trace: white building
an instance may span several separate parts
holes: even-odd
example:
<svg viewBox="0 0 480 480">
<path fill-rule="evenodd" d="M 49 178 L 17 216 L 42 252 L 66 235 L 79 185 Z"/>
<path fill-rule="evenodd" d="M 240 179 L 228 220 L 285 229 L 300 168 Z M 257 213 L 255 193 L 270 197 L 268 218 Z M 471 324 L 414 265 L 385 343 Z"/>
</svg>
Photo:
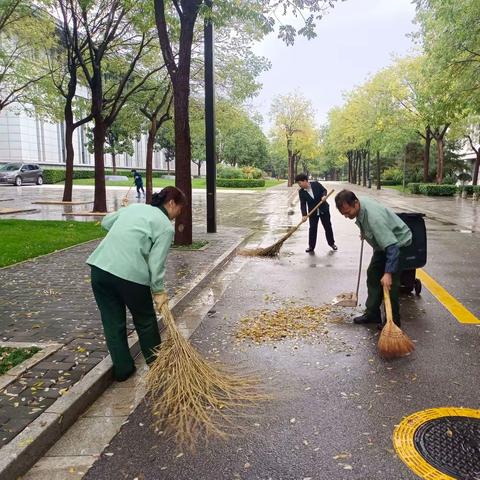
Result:
<svg viewBox="0 0 480 480">
<path fill-rule="evenodd" d="M 42 119 L 29 116 L 23 111 L 11 108 L 7 108 L 0 113 L 0 163 L 11 162 L 26 162 L 37 163 L 41 165 L 59 167 L 65 164 L 64 124 L 60 123 L 54 124 Z M 146 135 L 142 135 L 140 142 L 134 142 L 134 155 L 122 154 L 116 154 L 116 163 L 118 168 L 145 168 L 146 144 Z M 86 125 L 82 125 L 75 130 L 74 135 L 75 165 L 83 167 L 93 167 L 94 163 L 93 154 L 89 153 L 86 144 Z M 158 151 L 153 154 L 153 169 L 167 170 L 167 165 L 163 151 Z M 106 167 L 112 167 L 111 154 L 105 154 L 105 161 Z M 174 162 L 170 162 L 170 169 L 174 171 Z"/>
</svg>

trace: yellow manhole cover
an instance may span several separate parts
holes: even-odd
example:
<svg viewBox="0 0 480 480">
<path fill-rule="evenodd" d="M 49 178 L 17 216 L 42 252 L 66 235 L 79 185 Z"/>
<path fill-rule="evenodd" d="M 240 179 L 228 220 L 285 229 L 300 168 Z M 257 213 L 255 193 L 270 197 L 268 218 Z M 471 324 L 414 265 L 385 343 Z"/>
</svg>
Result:
<svg viewBox="0 0 480 480">
<path fill-rule="evenodd" d="M 451 407 L 429 409 L 418 412 L 404 418 L 393 433 L 393 442 L 396 452 L 406 465 L 416 474 L 425 480 L 468 480 L 480 478 L 480 410 Z"/>
</svg>

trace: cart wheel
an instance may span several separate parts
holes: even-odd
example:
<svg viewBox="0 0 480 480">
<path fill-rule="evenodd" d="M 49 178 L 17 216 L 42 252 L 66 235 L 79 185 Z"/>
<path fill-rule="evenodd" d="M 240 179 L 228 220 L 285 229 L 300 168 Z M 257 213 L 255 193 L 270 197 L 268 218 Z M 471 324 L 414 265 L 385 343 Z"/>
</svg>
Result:
<svg viewBox="0 0 480 480">
<path fill-rule="evenodd" d="M 419 279 L 415 279 L 414 290 L 415 290 L 415 294 L 418 296 L 420 295 L 422 288 L 422 284 L 420 280 Z"/>
</svg>

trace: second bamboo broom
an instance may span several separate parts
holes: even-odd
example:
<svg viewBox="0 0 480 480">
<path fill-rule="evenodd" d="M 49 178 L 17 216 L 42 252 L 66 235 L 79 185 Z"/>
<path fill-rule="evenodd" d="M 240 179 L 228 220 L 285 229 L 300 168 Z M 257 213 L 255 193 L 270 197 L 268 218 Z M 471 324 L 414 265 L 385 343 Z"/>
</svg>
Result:
<svg viewBox="0 0 480 480">
<path fill-rule="evenodd" d="M 154 425 L 158 430 L 174 437 L 178 447 L 186 447 L 193 450 L 200 439 L 207 440 L 211 437 L 224 438 L 240 430 L 239 418 L 246 417 L 245 407 L 256 407 L 260 401 L 269 398 L 259 391 L 259 380 L 253 377 L 247 377 L 232 373 L 205 360 L 181 333 L 176 326 L 175 320 L 166 302 L 161 310 L 168 337 L 157 350 L 156 358 L 150 367 L 146 380 L 147 400 L 151 405 L 154 417 Z"/>
<path fill-rule="evenodd" d="M 307 219 L 303 220 L 297 224 L 297 225 L 289 229 L 287 233 L 276 242 L 272 245 L 268 247 L 251 249 L 243 249 L 239 251 L 239 254 L 245 256 L 264 256 L 271 257 L 276 256 L 279 252 L 283 244 L 292 234 L 296 232 L 299 228 Z M 326 197 L 322 200 L 308 213 L 307 218 L 309 218 L 313 213 L 317 211 L 320 206 L 325 203 L 329 196 L 333 194 L 335 190 L 331 190 L 326 196 Z"/>
<path fill-rule="evenodd" d="M 404 356 L 412 352 L 415 348 L 414 344 L 408 336 L 394 323 L 393 319 L 391 303 L 389 291 L 385 286 L 383 289 L 386 314 L 386 323 L 381 332 L 378 343 L 379 354 L 386 359 L 391 359 Z"/>
</svg>

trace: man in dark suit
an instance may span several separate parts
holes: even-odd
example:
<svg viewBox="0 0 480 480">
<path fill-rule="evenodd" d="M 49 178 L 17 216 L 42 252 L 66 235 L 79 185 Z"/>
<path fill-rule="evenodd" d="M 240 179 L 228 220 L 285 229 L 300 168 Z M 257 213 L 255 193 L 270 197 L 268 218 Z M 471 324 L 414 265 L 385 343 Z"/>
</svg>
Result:
<svg viewBox="0 0 480 480">
<path fill-rule="evenodd" d="M 299 193 L 301 212 L 305 221 L 307 217 L 307 206 L 309 212 L 326 196 L 327 191 L 320 183 L 315 181 L 309 182 L 307 174 L 302 173 L 295 176 L 295 181 L 300 187 Z M 309 246 L 305 251 L 309 253 L 314 251 L 316 245 L 318 225 L 320 219 L 324 229 L 327 242 L 334 252 L 338 249 L 335 243 L 330 217 L 329 206 L 327 202 L 324 202 L 309 219 L 310 224 L 309 233 Z"/>
</svg>

